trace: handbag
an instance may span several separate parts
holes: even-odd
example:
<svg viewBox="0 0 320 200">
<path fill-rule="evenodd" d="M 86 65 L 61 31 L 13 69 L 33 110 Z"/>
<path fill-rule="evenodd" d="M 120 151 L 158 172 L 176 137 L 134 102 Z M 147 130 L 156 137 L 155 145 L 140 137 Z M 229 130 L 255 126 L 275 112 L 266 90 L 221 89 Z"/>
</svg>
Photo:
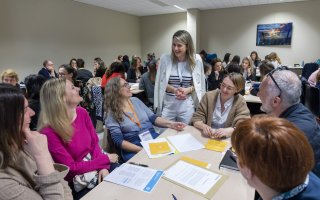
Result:
<svg viewBox="0 0 320 200">
<path fill-rule="evenodd" d="M 95 171 L 87 172 L 85 173 L 80 175 L 76 175 L 73 179 L 74 190 L 77 192 L 81 191 L 82 190 L 85 188 L 91 189 L 95 187 L 97 184 L 98 176 L 98 172 L 97 170 L 93 170 Z M 87 161 L 91 160 L 91 156 L 89 152 L 84 158 L 83 161 Z"/>
</svg>

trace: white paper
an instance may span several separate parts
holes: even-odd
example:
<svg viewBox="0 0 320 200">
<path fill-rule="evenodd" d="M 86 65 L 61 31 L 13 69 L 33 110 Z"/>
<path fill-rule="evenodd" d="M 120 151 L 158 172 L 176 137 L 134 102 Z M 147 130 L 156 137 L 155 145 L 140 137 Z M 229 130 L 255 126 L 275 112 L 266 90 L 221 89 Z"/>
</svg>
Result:
<svg viewBox="0 0 320 200">
<path fill-rule="evenodd" d="M 180 160 L 166 171 L 164 176 L 180 184 L 184 185 L 189 188 L 201 193 L 205 195 L 219 180 L 222 176 L 213 172 Z"/>
<path fill-rule="evenodd" d="M 104 181 L 106 181 L 110 182 L 131 188 L 141 191 L 146 192 L 151 192 L 161 177 L 164 171 L 152 169 L 145 167 L 138 166 L 130 164 L 124 163 L 119 167 L 112 171 L 109 175 L 104 178 Z"/>
<path fill-rule="evenodd" d="M 142 141 L 141 143 L 144 149 L 149 157 L 150 158 L 157 158 L 172 154 L 176 153 L 175 152 L 175 148 L 165 139 L 167 138 L 157 138 L 157 139 L 146 141 Z M 169 148 L 170 148 L 170 152 L 162 154 L 152 155 L 151 153 L 149 144 L 152 143 L 158 143 L 161 142 L 168 142 Z"/>
<path fill-rule="evenodd" d="M 195 138 L 189 133 L 185 134 L 181 134 L 173 136 L 168 136 L 167 138 L 174 147 L 180 152 L 184 152 L 196 150 L 205 148 L 204 147 L 204 145 L 202 144 Z"/>
</svg>

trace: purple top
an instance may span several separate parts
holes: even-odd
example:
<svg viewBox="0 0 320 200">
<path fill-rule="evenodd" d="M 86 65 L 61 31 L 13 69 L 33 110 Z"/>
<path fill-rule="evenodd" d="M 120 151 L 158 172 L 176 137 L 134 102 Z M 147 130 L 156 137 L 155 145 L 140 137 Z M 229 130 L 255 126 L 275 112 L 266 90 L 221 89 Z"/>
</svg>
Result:
<svg viewBox="0 0 320 200">
<path fill-rule="evenodd" d="M 68 166 L 70 170 L 64 180 L 71 181 L 74 176 L 86 173 L 91 171 L 105 169 L 110 169 L 110 161 L 107 155 L 103 154 L 98 142 L 99 140 L 91 121 L 89 116 L 86 110 L 78 106 L 76 109 L 77 116 L 75 120 L 72 124 L 74 131 L 72 138 L 70 143 L 65 143 L 55 131 L 50 127 L 42 128 L 41 133 L 47 136 L 48 140 L 48 147 L 54 161 Z M 92 160 L 88 161 L 83 161 L 83 159 L 89 152 L 92 156 Z"/>
</svg>

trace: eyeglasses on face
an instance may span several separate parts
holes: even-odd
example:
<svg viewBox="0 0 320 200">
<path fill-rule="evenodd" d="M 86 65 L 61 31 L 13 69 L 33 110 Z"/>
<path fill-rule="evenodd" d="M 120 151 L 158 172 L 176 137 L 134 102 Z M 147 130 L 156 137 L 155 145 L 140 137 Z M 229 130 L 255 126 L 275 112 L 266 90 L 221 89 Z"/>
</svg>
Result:
<svg viewBox="0 0 320 200">
<path fill-rule="evenodd" d="M 273 70 L 267 74 L 267 77 L 270 77 L 271 79 L 279 90 L 280 92 L 281 93 L 277 96 L 280 97 L 282 92 L 282 91 L 278 84 L 274 78 L 273 76 L 274 72 L 279 71 L 285 70 L 289 70 L 288 67 L 284 66 L 280 66 L 282 67 L 279 67 Z"/>
<path fill-rule="evenodd" d="M 129 88 L 131 87 L 129 83 L 125 82 L 127 83 L 125 83 L 120 87 Z"/>
</svg>

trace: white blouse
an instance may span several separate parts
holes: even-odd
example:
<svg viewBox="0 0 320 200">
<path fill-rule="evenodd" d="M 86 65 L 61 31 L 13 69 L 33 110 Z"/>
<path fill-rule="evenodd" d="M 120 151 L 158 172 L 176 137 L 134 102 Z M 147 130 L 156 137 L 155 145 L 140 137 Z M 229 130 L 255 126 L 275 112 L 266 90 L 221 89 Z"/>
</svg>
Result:
<svg viewBox="0 0 320 200">
<path fill-rule="evenodd" d="M 234 100 L 234 96 L 233 96 L 228 100 L 225 102 L 224 106 L 225 108 L 223 112 L 221 112 L 222 108 L 220 99 L 220 95 L 219 93 L 217 100 L 216 106 L 215 106 L 212 119 L 211 126 L 213 129 L 224 128 L 225 128 L 224 125 L 226 121 L 232 106 Z"/>
</svg>

